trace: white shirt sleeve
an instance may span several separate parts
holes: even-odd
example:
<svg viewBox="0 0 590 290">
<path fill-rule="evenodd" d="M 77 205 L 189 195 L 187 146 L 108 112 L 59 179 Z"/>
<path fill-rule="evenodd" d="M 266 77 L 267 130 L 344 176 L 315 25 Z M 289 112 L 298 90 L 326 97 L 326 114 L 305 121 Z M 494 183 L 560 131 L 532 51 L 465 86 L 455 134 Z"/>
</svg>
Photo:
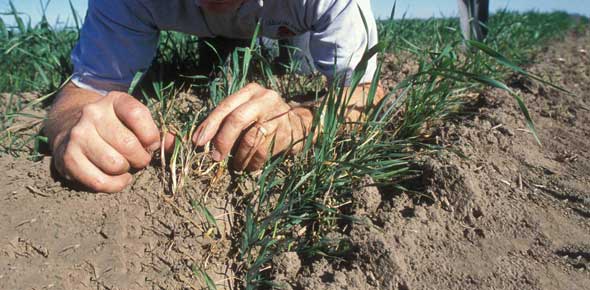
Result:
<svg viewBox="0 0 590 290">
<path fill-rule="evenodd" d="M 344 79 L 346 85 L 349 85 L 354 70 L 361 60 L 366 51 L 376 45 L 378 41 L 378 36 L 375 19 L 372 13 L 369 0 L 307 0 L 305 20 L 310 27 L 309 51 L 313 60 L 315 68 L 327 77 L 329 81 Z M 377 67 L 375 55 L 369 61 L 366 72 L 361 80 L 361 84 L 371 82 Z M 366 22 L 366 27 L 363 21 L 363 16 Z"/>
</svg>

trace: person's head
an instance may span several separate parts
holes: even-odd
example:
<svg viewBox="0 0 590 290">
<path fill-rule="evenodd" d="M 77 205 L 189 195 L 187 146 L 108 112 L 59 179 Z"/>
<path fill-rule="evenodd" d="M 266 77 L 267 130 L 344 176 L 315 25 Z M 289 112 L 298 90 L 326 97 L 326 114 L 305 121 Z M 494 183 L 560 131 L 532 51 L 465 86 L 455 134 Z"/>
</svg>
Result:
<svg viewBox="0 0 590 290">
<path fill-rule="evenodd" d="M 197 0 L 197 3 L 204 9 L 208 11 L 217 13 L 221 13 L 237 9 L 245 0 Z"/>
</svg>

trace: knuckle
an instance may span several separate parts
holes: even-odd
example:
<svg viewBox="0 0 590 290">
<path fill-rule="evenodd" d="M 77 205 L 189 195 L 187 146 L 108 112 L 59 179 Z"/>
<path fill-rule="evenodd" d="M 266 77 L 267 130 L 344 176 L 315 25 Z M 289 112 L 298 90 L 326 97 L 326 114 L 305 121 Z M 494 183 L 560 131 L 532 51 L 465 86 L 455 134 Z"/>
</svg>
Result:
<svg viewBox="0 0 590 290">
<path fill-rule="evenodd" d="M 259 146 L 257 149 L 256 154 L 255 152 L 254 158 L 259 159 L 267 160 L 265 159 L 267 159 L 269 150 L 268 151 L 268 146 Z"/>
<path fill-rule="evenodd" d="M 84 106 L 82 110 L 82 118 L 87 118 L 92 120 L 96 120 L 100 118 L 100 107 L 96 104 L 91 104 Z"/>
<path fill-rule="evenodd" d="M 282 101 L 282 99 L 279 93 L 273 90 L 266 90 L 265 95 L 268 99 L 274 102 Z"/>
<path fill-rule="evenodd" d="M 72 128 L 69 135 L 70 143 L 73 142 L 78 142 L 83 139 L 84 139 L 85 136 L 87 131 L 86 129 L 79 125 L 77 125 Z"/>
<path fill-rule="evenodd" d="M 106 96 L 107 97 L 115 97 L 119 95 L 121 93 L 119 92 L 114 90 L 109 92 L 108 92 Z"/>
<path fill-rule="evenodd" d="M 138 105 L 135 105 L 131 107 L 127 113 L 129 118 L 135 120 L 143 118 L 147 115 L 149 115 L 149 111 L 146 107 Z"/>
<path fill-rule="evenodd" d="M 110 170 L 114 172 L 119 172 L 123 171 L 127 169 L 126 162 L 122 158 L 115 156 L 111 154 L 107 154 L 105 157 L 106 161 L 105 162 Z"/>
<path fill-rule="evenodd" d="M 136 152 L 137 149 L 138 151 L 138 142 L 136 138 L 131 135 L 127 135 L 122 137 L 120 141 L 122 151 L 129 152 L 129 153 Z"/>
<path fill-rule="evenodd" d="M 237 110 L 233 112 L 227 117 L 227 123 L 231 125 L 240 124 L 247 122 L 248 116 L 241 110 Z"/>
<path fill-rule="evenodd" d="M 260 88 L 261 87 L 258 83 L 254 82 L 250 82 L 252 83 L 247 84 L 245 88 L 249 90 L 255 90 Z"/>
<path fill-rule="evenodd" d="M 116 91 L 110 91 L 106 96 L 107 98 L 116 99 L 122 97 L 124 97 L 126 94 L 122 92 Z"/>
<path fill-rule="evenodd" d="M 67 171 L 75 166 L 74 165 L 76 162 L 76 158 L 71 145 L 70 143 L 64 151 L 62 157 L 61 155 L 63 170 Z"/>
</svg>

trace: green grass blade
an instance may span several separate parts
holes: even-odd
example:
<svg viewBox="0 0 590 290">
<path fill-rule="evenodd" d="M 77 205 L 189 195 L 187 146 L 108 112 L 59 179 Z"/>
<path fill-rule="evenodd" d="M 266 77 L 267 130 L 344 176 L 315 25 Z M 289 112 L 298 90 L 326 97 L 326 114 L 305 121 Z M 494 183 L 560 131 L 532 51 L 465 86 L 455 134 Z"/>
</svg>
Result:
<svg viewBox="0 0 590 290">
<path fill-rule="evenodd" d="M 78 14 L 71 0 L 67 1 L 69 2 L 70 9 L 73 17 L 76 29 L 79 33 L 80 29 L 80 21 L 78 17 Z"/>
<path fill-rule="evenodd" d="M 192 202 L 193 209 L 194 209 L 202 214 L 206 219 L 210 226 L 214 226 L 217 229 L 219 229 L 215 218 L 207 208 L 201 204 L 195 201 Z"/>
<path fill-rule="evenodd" d="M 206 285 L 208 290 L 217 290 L 215 283 L 207 273 L 198 267 L 197 266 L 193 266 L 193 271 L 194 275 L 201 279 L 205 282 L 205 286 Z"/>
<path fill-rule="evenodd" d="M 135 74 L 133 79 L 129 87 L 128 92 L 130 95 L 134 93 L 135 89 L 140 82 L 143 76 L 143 72 L 140 71 Z"/>
<path fill-rule="evenodd" d="M 535 126 L 529 111 L 524 102 L 522 98 L 506 85 L 499 81 L 486 76 L 459 71 L 454 72 L 485 85 L 503 90 L 509 93 L 516 101 L 519 107 L 525 118 L 526 123 L 538 144 L 542 145 L 537 133 Z M 456 78 L 454 75 L 442 73 L 440 74 L 451 78 Z"/>
<path fill-rule="evenodd" d="M 14 18 L 20 33 L 22 34 L 26 34 L 27 32 L 27 30 L 25 25 L 22 19 L 19 15 L 19 13 L 11 0 L 9 3 L 11 11 L 10 13 L 12 14 Z"/>
<path fill-rule="evenodd" d="M 0 17 L 0 38 L 8 39 L 9 35 L 8 30 L 3 20 Z"/>
<path fill-rule="evenodd" d="M 517 65 L 512 62 L 506 57 L 483 43 L 473 40 L 468 40 L 467 43 L 471 46 L 476 48 L 482 51 L 495 59 L 500 63 L 504 65 L 514 71 L 531 78 L 540 82 L 544 84 L 566 93 L 570 94 L 572 93 L 563 88 L 545 80 L 540 77 L 530 73 L 526 71 Z"/>
</svg>

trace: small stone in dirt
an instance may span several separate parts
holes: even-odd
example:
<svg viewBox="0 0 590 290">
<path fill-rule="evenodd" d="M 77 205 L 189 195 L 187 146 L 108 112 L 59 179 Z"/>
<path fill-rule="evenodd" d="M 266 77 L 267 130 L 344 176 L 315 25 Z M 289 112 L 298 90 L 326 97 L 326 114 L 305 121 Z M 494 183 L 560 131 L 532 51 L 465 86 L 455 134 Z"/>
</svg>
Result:
<svg viewBox="0 0 590 290">
<path fill-rule="evenodd" d="M 299 257 L 296 252 L 286 252 L 274 257 L 273 257 L 272 261 L 273 265 L 273 273 L 275 277 L 279 280 L 284 280 L 280 278 L 291 279 L 295 277 L 299 271 L 301 267 L 301 261 Z"/>
<path fill-rule="evenodd" d="M 348 283 L 347 279 L 347 275 L 345 273 L 341 271 L 338 271 L 334 273 L 334 281 L 336 285 L 347 285 Z"/>
<path fill-rule="evenodd" d="M 357 188 L 353 190 L 352 195 L 354 209 L 357 214 L 372 213 L 376 212 L 381 203 L 381 195 L 378 189 L 374 184 L 373 179 L 369 176 L 365 176 L 361 181 Z"/>
<path fill-rule="evenodd" d="M 418 206 L 414 209 L 414 213 L 417 218 L 422 221 L 427 221 L 428 219 L 428 214 L 426 208 L 422 206 Z"/>
<path fill-rule="evenodd" d="M 497 130 L 501 133 L 503 134 L 511 137 L 515 135 L 514 133 L 511 129 L 504 127 L 499 127 Z"/>
</svg>

